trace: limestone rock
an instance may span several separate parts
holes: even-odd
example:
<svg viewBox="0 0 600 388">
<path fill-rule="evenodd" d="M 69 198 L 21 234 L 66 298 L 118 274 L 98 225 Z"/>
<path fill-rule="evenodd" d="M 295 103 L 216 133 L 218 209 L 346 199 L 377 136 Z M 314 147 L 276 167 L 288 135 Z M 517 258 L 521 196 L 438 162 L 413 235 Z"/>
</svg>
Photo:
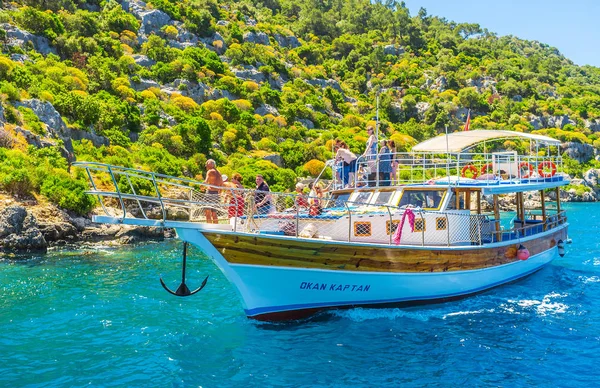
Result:
<svg viewBox="0 0 600 388">
<path fill-rule="evenodd" d="M 0 252 L 45 252 L 48 245 L 38 227 L 36 218 L 22 206 L 11 206 L 0 211 Z"/>
<path fill-rule="evenodd" d="M 103 136 L 98 135 L 92 131 L 76 130 L 71 130 L 71 138 L 74 140 L 81 140 L 85 139 L 91 141 L 95 147 L 107 146 L 111 145 L 109 139 Z"/>
<path fill-rule="evenodd" d="M 59 240 L 75 240 L 77 237 L 77 228 L 69 223 L 67 222 L 55 222 L 51 223 L 39 222 L 39 229 L 42 234 L 47 242 L 55 242 Z"/>
<path fill-rule="evenodd" d="M 56 50 L 50 46 L 50 44 L 47 38 L 35 35 L 21 29 L 9 23 L 1 23 L 0 27 L 6 31 L 7 45 L 22 48 L 28 44 L 32 44 L 36 51 L 44 55 L 47 55 L 51 53 L 56 54 Z"/>
<path fill-rule="evenodd" d="M 238 69 L 234 68 L 230 70 L 235 74 L 235 77 L 246 80 L 250 80 L 259 83 L 264 82 L 266 79 L 265 75 L 257 70 L 254 66 L 246 66 L 242 69 Z"/>
<path fill-rule="evenodd" d="M 136 64 L 145 67 L 149 67 L 153 66 L 156 62 L 145 55 L 137 54 L 132 55 L 132 56 Z"/>
<path fill-rule="evenodd" d="M 571 180 L 571 185 L 583 184 L 585 184 L 584 183 L 590 187 L 595 188 L 597 188 L 599 183 L 598 178 L 600 175 L 600 170 L 596 169 L 590 169 L 583 174 L 583 178 L 582 182 L 577 182 L 580 181 L 575 179 Z"/>
<path fill-rule="evenodd" d="M 444 91 L 448 88 L 448 84 L 447 80 L 445 76 L 438 76 L 440 77 L 436 78 L 432 85 L 431 84 L 430 89 L 439 90 L 437 91 L 442 92 Z"/>
<path fill-rule="evenodd" d="M 195 83 L 185 79 L 175 79 L 172 83 L 165 85 L 167 87 L 171 89 L 176 89 L 178 93 L 191 98 L 199 104 L 201 104 L 206 101 L 210 90 L 209 86 L 201 82 Z"/>
<path fill-rule="evenodd" d="M 15 53 L 10 55 L 11 60 L 22 63 L 28 62 L 32 62 L 32 61 L 28 55 L 24 54 L 19 54 Z"/>
<path fill-rule="evenodd" d="M 283 164 L 283 160 L 280 154 L 271 154 L 263 157 L 263 160 L 265 160 L 269 161 L 273 163 L 279 167 L 283 167 L 284 163 Z"/>
<path fill-rule="evenodd" d="M 301 44 L 297 37 L 293 36 L 284 36 L 280 34 L 275 34 L 274 37 L 275 41 L 282 47 L 289 48 L 293 49 L 301 46 Z"/>
<path fill-rule="evenodd" d="M 259 44 L 264 45 L 270 45 L 270 43 L 269 38 L 267 34 L 263 32 L 246 32 L 243 36 L 244 42 Z"/>
<path fill-rule="evenodd" d="M 142 14 L 146 11 L 147 7 L 145 2 L 138 0 L 121 0 L 120 3 L 123 9 L 128 12 L 134 15 L 138 20 L 142 19 Z"/>
<path fill-rule="evenodd" d="M 32 110 L 43 123 L 46 124 L 47 136 L 58 138 L 62 140 L 69 159 L 73 159 L 73 149 L 71 137 L 72 134 L 70 129 L 66 125 L 62 119 L 61 115 L 56 110 L 50 102 L 44 102 L 38 99 L 30 99 L 14 103 L 17 107 L 21 106 L 32 109 Z"/>
<path fill-rule="evenodd" d="M 227 90 L 218 89 L 214 89 L 209 95 L 208 99 L 211 100 L 215 100 L 219 99 L 224 98 L 231 100 L 235 100 L 238 98 Z"/>
<path fill-rule="evenodd" d="M 151 10 L 143 11 L 139 13 L 141 24 L 140 31 L 148 35 L 154 33 L 158 35 L 161 33 L 161 29 L 166 25 L 170 24 L 171 20 L 168 14 L 160 10 L 156 9 Z"/>
<path fill-rule="evenodd" d="M 307 119 L 298 119 L 296 120 L 302 124 L 302 125 L 308 129 L 313 129 L 315 128 L 314 124 L 311 120 Z"/>
<path fill-rule="evenodd" d="M 44 102 L 38 99 L 30 99 L 14 103 L 17 107 L 21 106 L 32 109 L 41 121 L 47 125 L 50 132 L 62 137 L 69 135 L 69 131 L 60 114 L 56 110 L 50 102 Z"/>
<path fill-rule="evenodd" d="M 575 121 L 571 119 L 570 119 L 568 115 L 563 115 L 561 116 L 546 116 L 544 117 L 546 122 L 546 127 L 551 128 L 564 128 L 564 126 L 568 124 L 575 125 L 576 125 Z"/>
<path fill-rule="evenodd" d="M 390 44 L 391 45 L 388 45 L 384 46 L 384 54 L 387 55 L 391 55 L 398 56 L 404 53 L 405 51 L 403 47 Z"/>
<path fill-rule="evenodd" d="M 473 87 L 477 88 L 477 91 L 481 93 L 489 89 L 493 94 L 497 93 L 496 85 L 497 81 L 491 77 L 486 76 L 475 79 L 468 79 L 465 84 L 469 87 Z"/>
<path fill-rule="evenodd" d="M 584 163 L 590 160 L 594 157 L 594 148 L 592 145 L 572 142 L 568 142 L 561 145 L 561 150 L 563 154 L 568 156 L 571 158 L 576 160 L 581 163 Z"/>
<path fill-rule="evenodd" d="M 267 104 L 262 104 L 264 105 L 261 105 L 255 109 L 255 113 L 259 115 L 264 116 L 268 114 L 270 114 L 274 116 L 279 116 L 279 112 L 276 108 L 272 106 Z"/>
<path fill-rule="evenodd" d="M 418 102 L 415 106 L 417 110 L 417 115 L 420 120 L 423 120 L 425 116 L 425 112 L 430 108 L 431 104 L 426 102 Z"/>
<path fill-rule="evenodd" d="M 43 148 L 48 147 L 56 145 L 55 144 L 43 139 L 38 135 L 34 133 L 19 126 L 15 127 L 15 132 L 22 135 L 24 137 L 28 144 L 35 146 L 37 148 Z"/>
<path fill-rule="evenodd" d="M 535 130 L 538 130 L 544 128 L 544 124 L 541 118 L 541 117 L 534 115 L 530 115 L 529 118 L 529 123 L 533 126 Z"/>
<path fill-rule="evenodd" d="M 600 132 L 600 119 L 596 119 L 592 120 L 586 120 L 584 121 L 585 127 L 589 129 L 593 132 Z"/>
<path fill-rule="evenodd" d="M 149 88 L 153 87 L 160 88 L 160 86 L 156 81 L 142 78 L 138 80 L 140 81 L 139 82 L 135 82 L 131 81 L 131 87 L 135 90 L 139 92 L 140 92 Z"/>
</svg>

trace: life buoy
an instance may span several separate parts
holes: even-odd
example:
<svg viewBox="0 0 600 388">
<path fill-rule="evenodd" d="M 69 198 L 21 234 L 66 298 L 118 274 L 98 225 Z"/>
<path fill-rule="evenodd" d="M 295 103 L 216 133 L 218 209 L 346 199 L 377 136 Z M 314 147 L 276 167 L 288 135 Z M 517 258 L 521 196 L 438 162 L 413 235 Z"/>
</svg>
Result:
<svg viewBox="0 0 600 388">
<path fill-rule="evenodd" d="M 549 161 L 545 161 L 541 163 L 540 163 L 538 167 L 538 172 L 540 176 L 545 178 L 554 176 L 557 170 L 556 166 L 553 162 Z M 546 172 L 545 173 L 544 168 L 549 168 L 551 172 Z"/>
<path fill-rule="evenodd" d="M 519 164 L 519 174 L 521 177 L 522 178 L 528 178 L 532 175 L 533 171 L 533 166 L 529 163 L 524 161 Z M 523 168 L 525 167 L 527 171 L 524 174 L 523 172 Z"/>
<path fill-rule="evenodd" d="M 472 173 L 472 177 L 473 179 L 477 177 L 479 172 L 477 168 L 473 165 L 469 165 L 471 164 L 464 166 L 461 171 L 461 176 L 463 177 L 467 177 L 466 174 L 467 171 L 471 171 Z"/>
<path fill-rule="evenodd" d="M 481 169 L 481 175 L 483 175 L 487 174 L 488 170 L 492 168 L 493 166 L 493 164 L 491 163 L 486 163 L 488 164 L 484 164 Z"/>
</svg>

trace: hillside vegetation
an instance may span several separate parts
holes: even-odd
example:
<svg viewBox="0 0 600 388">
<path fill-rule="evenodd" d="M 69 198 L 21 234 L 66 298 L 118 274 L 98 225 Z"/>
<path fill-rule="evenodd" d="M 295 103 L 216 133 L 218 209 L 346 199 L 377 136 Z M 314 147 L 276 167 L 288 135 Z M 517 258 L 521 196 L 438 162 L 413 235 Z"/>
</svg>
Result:
<svg viewBox="0 0 600 388">
<path fill-rule="evenodd" d="M 358 0 L 147 0 L 93 1 L 73 0 L 2 0 L 0 14 L 0 124 L 0 190 L 22 197 L 41 194 L 65 208 L 84 214 L 95 204 L 82 193 L 87 186 L 81 172 L 67 167 L 75 159 L 137 167 L 171 175 L 201 178 L 205 159 L 214 158 L 223 173 L 241 172 L 246 186 L 251 186 L 259 170 L 275 190 L 290 190 L 298 178 L 317 174 L 331 154 L 333 138 L 343 138 L 355 152 L 363 152 L 367 125 L 374 122 L 378 94 L 382 136 L 396 140 L 401 151 L 448 128 L 459 131 L 471 109 L 471 128 L 501 129 L 548 134 L 563 141 L 568 170 L 573 176 L 596 164 L 595 151 L 600 145 L 600 68 L 576 65 L 548 45 L 511 36 L 501 37 L 477 24 L 460 24 L 427 14 L 423 8 L 413 16 L 402 2 Z M 512 141 L 502 146 L 517 149 L 522 145 Z"/>
</svg>

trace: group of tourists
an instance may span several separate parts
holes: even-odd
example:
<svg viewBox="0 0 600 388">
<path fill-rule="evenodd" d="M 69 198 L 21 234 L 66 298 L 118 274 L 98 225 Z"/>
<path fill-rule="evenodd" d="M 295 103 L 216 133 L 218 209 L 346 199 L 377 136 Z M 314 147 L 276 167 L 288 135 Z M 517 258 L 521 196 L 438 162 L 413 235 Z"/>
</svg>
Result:
<svg viewBox="0 0 600 388">
<path fill-rule="evenodd" d="M 206 177 L 204 183 L 210 186 L 206 192 L 206 201 L 210 204 L 205 209 L 205 214 L 207 223 L 218 223 L 218 219 L 216 206 L 209 206 L 214 203 L 216 205 L 221 203 L 221 192 L 225 193 L 225 203 L 229 204 L 228 213 L 228 218 L 243 216 L 245 207 L 245 199 L 243 193 L 242 176 L 238 173 L 233 173 L 230 180 L 226 175 L 222 175 L 216 168 L 216 162 L 212 159 L 206 160 Z M 263 176 L 259 174 L 256 177 L 256 190 L 254 196 L 254 210 L 259 214 L 266 214 L 272 212 L 272 200 L 268 184 L 265 182 Z M 223 190 L 223 188 L 232 190 Z"/>
<path fill-rule="evenodd" d="M 334 150 L 336 154 L 335 160 L 342 163 L 341 171 L 336 171 L 338 175 L 338 179 L 342 182 L 342 187 L 354 187 L 354 182 L 361 183 L 366 182 L 367 185 L 374 185 L 378 180 L 380 186 L 389 186 L 397 182 L 397 173 L 398 161 L 396 157 L 396 146 L 393 140 L 381 140 L 379 152 L 377 152 L 377 139 L 374 133 L 374 128 L 370 125 L 367 129 L 368 137 L 365 150 L 360 159 L 364 164 L 357 170 L 357 162 L 359 159 L 349 148 L 345 142 L 337 139 L 334 146 Z"/>
<path fill-rule="evenodd" d="M 396 173 L 398 165 L 396 158 L 396 148 L 393 141 L 384 140 L 380 141 L 380 149 L 377 153 L 377 139 L 374 133 L 374 127 L 367 127 L 368 137 L 365 150 L 360 159 L 366 162 L 357 172 L 357 162 L 360 158 L 352 152 L 344 141 L 337 139 L 334 146 L 335 160 L 341 164 L 341 169 L 336 171 L 337 177 L 342 183 L 342 187 L 354 187 L 354 182 L 371 185 L 378 181 L 380 186 L 388 186 L 396 182 Z M 222 202 L 221 193 L 225 194 L 225 203 L 229 204 L 228 213 L 229 218 L 243 216 L 246 204 L 243 191 L 238 189 L 243 189 L 242 176 L 238 173 L 232 174 L 231 178 L 221 174 L 217 169 L 214 159 L 208 159 L 206 163 L 206 178 L 204 182 L 209 186 L 206 192 L 206 200 L 210 203 L 218 204 Z M 298 183 L 295 188 L 296 194 L 294 202 L 294 208 L 300 210 L 308 210 L 310 215 L 320 215 L 324 190 L 319 184 L 310 183 L 308 197 L 304 192 L 306 186 L 302 183 Z M 275 211 L 273 200 L 269 186 L 262 175 L 258 174 L 255 178 L 256 186 L 253 197 L 254 202 L 253 209 L 257 214 L 268 214 Z M 216 206 L 208 206 L 205 210 L 207 223 L 218 223 Z"/>
</svg>

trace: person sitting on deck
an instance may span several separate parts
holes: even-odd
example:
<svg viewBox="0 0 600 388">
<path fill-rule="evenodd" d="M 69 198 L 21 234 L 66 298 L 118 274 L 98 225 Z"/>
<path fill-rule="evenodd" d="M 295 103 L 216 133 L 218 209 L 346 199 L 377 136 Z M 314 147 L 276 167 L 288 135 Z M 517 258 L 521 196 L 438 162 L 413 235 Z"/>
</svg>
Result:
<svg viewBox="0 0 600 388">
<path fill-rule="evenodd" d="M 303 191 L 304 189 L 304 184 L 300 183 L 297 183 L 295 189 L 296 193 L 295 204 L 296 209 L 306 209 L 309 207 L 309 203 L 307 198 Z"/>
<path fill-rule="evenodd" d="M 256 190 L 254 194 L 255 209 L 258 214 L 267 214 L 273 212 L 272 202 L 272 198 L 268 184 L 265 181 L 262 175 L 256 175 Z"/>
</svg>

